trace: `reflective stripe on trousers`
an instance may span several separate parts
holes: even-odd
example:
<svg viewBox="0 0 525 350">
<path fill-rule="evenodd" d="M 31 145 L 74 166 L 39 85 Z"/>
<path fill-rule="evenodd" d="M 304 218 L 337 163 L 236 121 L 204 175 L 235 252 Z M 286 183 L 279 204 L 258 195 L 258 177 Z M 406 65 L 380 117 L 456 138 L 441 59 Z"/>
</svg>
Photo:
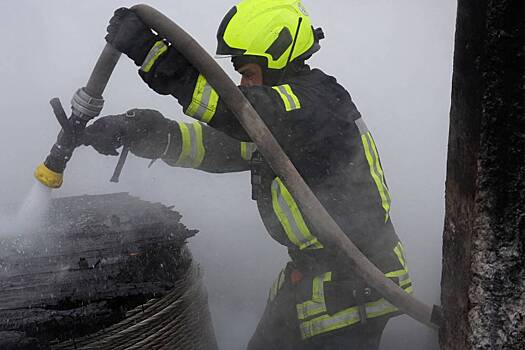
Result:
<svg viewBox="0 0 525 350">
<path fill-rule="evenodd" d="M 240 146 L 241 150 L 240 149 L 241 154 L 241 158 L 245 160 L 250 160 L 252 156 L 253 152 L 257 151 L 256 150 L 256 146 L 254 143 L 250 142 L 240 142 Z"/>
<path fill-rule="evenodd" d="M 297 314 L 300 321 L 300 329 L 302 338 L 306 339 L 324 333 L 356 324 L 361 321 L 360 311 L 358 305 L 347 308 L 331 315 L 327 314 L 326 303 L 324 292 L 324 283 L 331 281 L 331 272 L 327 272 L 313 278 L 312 293 L 312 299 L 297 305 Z M 406 264 L 401 243 L 399 242 L 394 249 L 395 253 L 404 269 L 402 269 L 386 273 L 385 276 L 390 278 L 408 293 L 413 293 L 413 289 Z M 383 316 L 397 311 L 399 309 L 383 298 L 374 301 L 365 303 L 365 310 L 367 319 Z M 314 317 L 322 313 L 326 313 L 320 316 Z"/>
<path fill-rule="evenodd" d="M 310 317 L 327 311 L 324 292 L 324 283 L 332 280 L 332 272 L 327 272 L 313 278 L 312 293 L 312 299 L 297 305 L 296 306 L 299 320 L 304 320 Z"/>
<path fill-rule="evenodd" d="M 268 299 L 269 302 L 273 301 L 276 296 L 278 292 L 282 287 L 285 281 L 285 269 L 282 269 L 278 277 L 274 282 L 270 290 L 269 296 Z"/>
<path fill-rule="evenodd" d="M 312 235 L 304 220 L 300 211 L 295 201 L 280 179 L 277 176 L 273 181 L 271 186 L 272 196 L 272 203 L 274 211 L 286 234 L 289 240 L 300 249 L 318 249 L 323 248 L 323 245 L 319 242 L 317 238 Z"/>
</svg>

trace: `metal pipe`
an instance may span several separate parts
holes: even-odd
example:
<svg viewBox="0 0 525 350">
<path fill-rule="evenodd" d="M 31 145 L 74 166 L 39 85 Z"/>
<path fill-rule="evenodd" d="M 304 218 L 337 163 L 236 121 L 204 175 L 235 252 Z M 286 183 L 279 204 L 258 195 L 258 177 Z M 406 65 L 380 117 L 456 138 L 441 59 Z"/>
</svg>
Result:
<svg viewBox="0 0 525 350">
<path fill-rule="evenodd" d="M 386 299 L 405 313 L 422 323 L 434 328 L 439 326 L 432 322 L 432 308 L 404 292 L 401 288 L 388 278 L 373 264 L 363 254 L 351 241 L 339 227 L 324 208 L 304 181 L 255 110 L 229 77 L 214 60 L 194 39 L 175 23 L 155 9 L 146 5 L 137 5 L 132 8 L 147 25 L 165 38 L 195 66 L 206 78 L 239 121 L 273 170 L 283 181 L 299 205 L 302 211 L 309 219 L 320 233 L 322 241 L 335 243 L 345 254 L 350 260 L 356 273 L 365 280 Z"/>
</svg>

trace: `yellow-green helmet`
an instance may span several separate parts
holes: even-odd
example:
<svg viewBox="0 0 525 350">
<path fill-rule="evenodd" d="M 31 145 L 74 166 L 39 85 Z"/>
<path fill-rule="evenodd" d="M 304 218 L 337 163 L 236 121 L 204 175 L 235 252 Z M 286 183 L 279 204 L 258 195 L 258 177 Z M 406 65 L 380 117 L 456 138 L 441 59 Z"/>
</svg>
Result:
<svg viewBox="0 0 525 350">
<path fill-rule="evenodd" d="M 217 55 L 246 56 L 266 57 L 268 69 L 284 69 L 288 62 L 300 58 L 306 59 L 319 49 L 319 39 L 322 39 L 322 31 L 318 29 L 313 29 L 310 18 L 306 9 L 300 0 L 243 0 L 229 11 L 220 24 L 217 35 L 218 44 L 217 49 Z M 293 52 L 290 58 L 292 47 Z"/>
</svg>

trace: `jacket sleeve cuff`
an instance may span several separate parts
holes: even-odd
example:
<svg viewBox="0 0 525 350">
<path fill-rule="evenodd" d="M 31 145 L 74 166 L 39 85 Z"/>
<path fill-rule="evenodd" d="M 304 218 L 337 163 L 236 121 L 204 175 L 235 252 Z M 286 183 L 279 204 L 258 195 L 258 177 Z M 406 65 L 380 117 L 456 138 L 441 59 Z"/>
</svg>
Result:
<svg viewBox="0 0 525 350">
<path fill-rule="evenodd" d="M 202 74 L 199 74 L 197 79 L 195 85 L 190 103 L 184 111 L 185 114 L 207 124 L 210 123 L 216 112 L 219 99 L 218 95 L 214 88 L 210 85 Z"/>
<path fill-rule="evenodd" d="M 201 165 L 206 153 L 203 140 L 203 134 L 202 125 L 198 122 L 192 123 L 173 123 L 177 125 L 170 129 L 171 141 L 166 149 L 165 154 L 161 158 L 169 165 L 178 167 L 197 168 Z"/>
</svg>

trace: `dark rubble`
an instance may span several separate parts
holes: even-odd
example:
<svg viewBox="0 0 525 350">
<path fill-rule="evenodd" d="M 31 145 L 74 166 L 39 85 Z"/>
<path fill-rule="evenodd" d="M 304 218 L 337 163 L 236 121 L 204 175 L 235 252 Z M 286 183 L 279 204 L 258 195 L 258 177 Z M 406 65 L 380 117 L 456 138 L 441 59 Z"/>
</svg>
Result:
<svg viewBox="0 0 525 350">
<path fill-rule="evenodd" d="M 52 200 L 48 223 L 35 231 L 0 240 L 0 349 L 105 349 L 124 348 L 215 349 L 216 345 L 208 309 L 207 299 L 198 268 L 192 261 L 191 255 L 185 244 L 187 239 L 199 231 L 186 228 L 180 221 L 181 214 L 161 204 L 146 202 L 125 193 L 71 197 Z"/>
</svg>

